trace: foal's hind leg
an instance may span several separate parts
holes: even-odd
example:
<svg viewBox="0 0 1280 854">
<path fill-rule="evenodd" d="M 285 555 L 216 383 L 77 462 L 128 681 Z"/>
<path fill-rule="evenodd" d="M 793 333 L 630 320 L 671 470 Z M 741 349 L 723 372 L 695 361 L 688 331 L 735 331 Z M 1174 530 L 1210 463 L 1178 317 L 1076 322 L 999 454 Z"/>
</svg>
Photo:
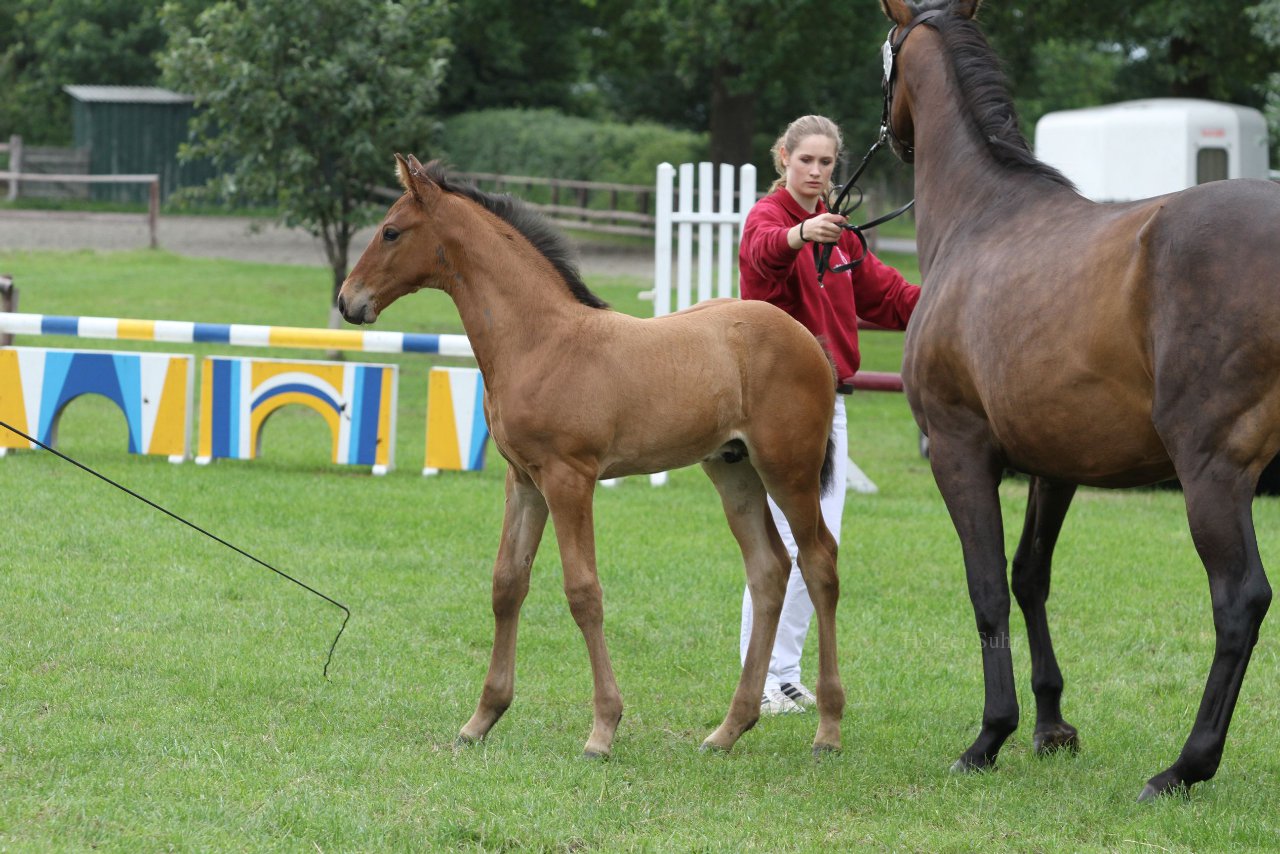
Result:
<svg viewBox="0 0 1280 854">
<path fill-rule="evenodd" d="M 717 460 L 702 463 L 703 468 L 719 491 L 730 528 L 742 552 L 753 610 L 751 633 L 738 685 L 724 721 L 703 743 L 703 749 L 730 750 L 741 735 L 756 723 L 760 714 L 762 693 L 790 569 L 790 558 L 774 525 L 767 503 L 765 490 L 755 469 L 746 461 L 730 463 Z"/>
<path fill-rule="evenodd" d="M 822 518 L 818 480 L 815 470 L 811 481 L 774 477 L 770 481 L 771 494 L 790 526 L 798 552 L 797 561 L 817 617 L 819 640 L 819 671 L 815 687 L 820 723 L 812 746 L 815 753 L 838 751 L 841 746 L 840 722 L 843 714 L 845 695 L 838 672 L 836 610 L 839 594 L 837 567 L 837 544 Z"/>
<path fill-rule="evenodd" d="M 1194 472 L 1186 471 L 1187 466 L 1179 465 L 1178 474 L 1182 480 L 1193 539 L 1208 574 L 1216 636 L 1215 652 L 1199 711 L 1186 744 L 1172 766 L 1149 780 L 1138 800 L 1143 800 L 1211 778 L 1215 774 L 1224 748 L 1227 731 L 1259 628 L 1273 596 L 1259 557 L 1251 511 L 1254 490 L 1261 462 L 1248 475 L 1217 460 L 1199 462 Z"/>
<path fill-rule="evenodd" d="M 1032 688 L 1036 699 L 1037 717 L 1033 743 L 1037 753 L 1049 753 L 1061 748 L 1078 749 L 1077 730 L 1063 719 L 1060 707 L 1063 681 L 1053 649 L 1045 606 L 1050 591 L 1051 559 L 1062 524 L 1076 490 L 1075 484 L 1049 481 L 1036 477 L 1031 480 L 1025 524 L 1020 542 L 1013 561 L 1012 589 L 1022 611 L 1027 627 L 1032 667 Z"/>
<path fill-rule="evenodd" d="M 501 540 L 493 573 L 492 598 L 495 621 L 495 636 L 490 665 L 476 712 L 462 729 L 459 736 L 459 743 L 475 742 L 483 738 L 510 705 L 513 696 L 517 627 L 520 609 L 528 590 L 531 567 L 545 527 L 548 509 L 541 495 L 525 475 L 513 465 L 508 468 L 506 484 L 506 502 Z"/>
</svg>

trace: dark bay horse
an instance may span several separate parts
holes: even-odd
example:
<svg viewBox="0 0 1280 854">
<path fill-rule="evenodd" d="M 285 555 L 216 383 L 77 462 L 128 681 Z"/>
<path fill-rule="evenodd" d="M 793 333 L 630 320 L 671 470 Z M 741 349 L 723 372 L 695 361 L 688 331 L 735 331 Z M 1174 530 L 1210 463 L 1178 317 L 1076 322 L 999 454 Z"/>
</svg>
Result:
<svg viewBox="0 0 1280 854">
<path fill-rule="evenodd" d="M 1039 752 L 1077 745 L 1077 733 L 1059 711 L 1063 682 L 1051 645 L 1046 613 L 1052 551 L 1077 484 L 1122 488 L 1177 476 L 1182 482 L 1193 540 L 1209 577 L 1217 644 L 1199 712 L 1179 758 L 1145 785 L 1142 800 L 1213 777 L 1253 645 L 1272 596 L 1255 541 L 1251 510 L 1256 481 L 1280 445 L 1280 188 L 1266 181 L 1222 181 L 1141 202 L 1101 205 L 1080 197 L 1062 174 L 1035 160 L 1020 132 L 1005 78 L 974 17 L 977 0 L 881 1 L 895 26 L 886 45 L 886 124 L 896 152 L 914 166 L 923 296 L 907 333 L 903 376 L 914 415 L 929 438 L 932 469 L 960 538 L 982 651 L 986 698 L 980 734 L 956 764 L 960 769 L 989 767 L 1019 719 L 1008 633 L 1010 600 L 997 487 L 1007 466 L 1031 475 L 1028 511 L 1013 566 L 1011 587 L 1026 620 L 1037 714 L 1033 744 Z"/>
<path fill-rule="evenodd" d="M 623 708 L 605 643 L 601 589 L 597 577 L 592 500 L 599 479 L 662 471 L 700 462 L 721 496 L 728 523 L 742 551 L 756 619 L 739 683 L 725 720 L 704 742 L 704 748 L 728 750 L 759 718 L 766 669 L 791 563 L 767 508 L 766 493 L 774 498 L 796 533 L 801 567 L 819 618 L 818 727 L 814 751 L 838 750 L 844 699 L 835 652 L 836 543 L 822 521 L 819 502 L 823 478 L 830 476 L 829 443 L 835 395 L 834 371 L 819 342 L 787 313 L 760 301 L 714 300 L 662 318 L 640 320 L 611 310 L 582 283 L 562 236 L 522 204 L 458 183 L 437 165 L 396 156 L 403 193 L 340 290 L 339 309 L 350 323 L 371 323 L 397 298 L 425 287 L 439 288 L 454 300 L 484 378 L 486 416 L 493 440 L 508 463 L 505 516 L 491 587 L 496 639 L 477 711 L 461 730 L 460 742 L 482 740 L 513 700 L 517 621 L 548 512 L 556 529 L 568 605 L 586 641 L 594 682 L 594 725 L 584 751 L 591 756 L 608 755 Z"/>
</svg>

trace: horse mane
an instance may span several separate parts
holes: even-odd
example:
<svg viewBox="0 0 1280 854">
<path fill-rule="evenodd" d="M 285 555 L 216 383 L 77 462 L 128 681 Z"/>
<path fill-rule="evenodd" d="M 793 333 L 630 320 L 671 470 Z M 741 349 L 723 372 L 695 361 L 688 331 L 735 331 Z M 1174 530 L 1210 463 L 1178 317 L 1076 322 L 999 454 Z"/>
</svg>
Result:
<svg viewBox="0 0 1280 854">
<path fill-rule="evenodd" d="M 562 278 L 577 301 L 592 308 L 608 308 L 609 304 L 588 289 L 581 277 L 574 251 L 563 233 L 524 202 L 508 194 L 491 194 L 451 175 L 440 161 L 434 160 L 424 166 L 429 178 L 446 192 L 464 197 L 478 204 L 510 225 L 549 261 Z"/>
<path fill-rule="evenodd" d="M 1075 190 L 1073 183 L 1057 169 L 1042 162 L 1035 157 L 1022 133 L 1007 78 L 999 58 L 987 41 L 981 29 L 974 21 L 955 15 L 944 15 L 929 21 L 943 38 L 970 122 L 998 164 L 1008 169 L 1034 175 Z"/>
</svg>

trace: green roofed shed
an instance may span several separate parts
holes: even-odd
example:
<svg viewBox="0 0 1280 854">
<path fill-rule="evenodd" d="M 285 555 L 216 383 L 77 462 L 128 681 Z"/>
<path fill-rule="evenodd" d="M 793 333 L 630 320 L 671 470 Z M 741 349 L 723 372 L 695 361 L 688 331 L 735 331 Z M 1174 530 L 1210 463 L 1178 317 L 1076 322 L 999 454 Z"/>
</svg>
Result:
<svg viewBox="0 0 1280 854">
<path fill-rule="evenodd" d="M 90 149 L 89 174 L 159 174 L 162 200 L 181 187 L 204 185 L 215 173 L 208 163 L 179 163 L 177 153 L 179 145 L 188 139 L 188 123 L 195 110 L 193 97 L 161 88 L 147 87 L 69 85 L 62 88 L 72 99 L 73 141 L 74 147 Z M 93 198 L 102 200 L 146 202 L 148 190 L 145 185 L 93 185 Z"/>
</svg>

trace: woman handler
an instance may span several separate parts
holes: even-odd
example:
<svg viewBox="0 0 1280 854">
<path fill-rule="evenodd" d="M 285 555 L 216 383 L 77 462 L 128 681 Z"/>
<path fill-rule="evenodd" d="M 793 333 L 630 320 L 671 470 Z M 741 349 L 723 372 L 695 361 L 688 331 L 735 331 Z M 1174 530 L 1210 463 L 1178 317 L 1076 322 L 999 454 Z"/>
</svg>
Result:
<svg viewBox="0 0 1280 854">
<path fill-rule="evenodd" d="M 741 298 L 766 300 L 788 312 L 815 335 L 832 356 L 838 376 L 833 428 L 835 472 L 833 485 L 821 500 L 824 522 L 839 543 L 848 465 L 845 396 L 852 391 L 852 379 L 860 364 L 857 327 L 859 317 L 890 329 L 904 329 L 919 298 L 919 287 L 906 282 L 899 273 L 868 252 L 860 265 L 839 274 L 827 269 L 820 286 L 812 244 L 833 244 L 829 264 L 834 268 L 862 255 L 862 247 L 855 235 L 839 227 L 846 219 L 826 209 L 832 174 L 842 147 L 840 130 L 827 118 L 810 115 L 795 119 L 771 149 L 779 179 L 747 215 L 739 250 Z M 772 499 L 768 500 L 775 524 L 793 561 L 765 685 L 762 714 L 797 712 L 813 705 L 816 698 L 800 681 L 800 658 L 814 609 L 795 559 L 797 551 L 789 526 Z M 752 621 L 750 592 L 744 591 L 740 650 L 744 662 Z"/>
</svg>

